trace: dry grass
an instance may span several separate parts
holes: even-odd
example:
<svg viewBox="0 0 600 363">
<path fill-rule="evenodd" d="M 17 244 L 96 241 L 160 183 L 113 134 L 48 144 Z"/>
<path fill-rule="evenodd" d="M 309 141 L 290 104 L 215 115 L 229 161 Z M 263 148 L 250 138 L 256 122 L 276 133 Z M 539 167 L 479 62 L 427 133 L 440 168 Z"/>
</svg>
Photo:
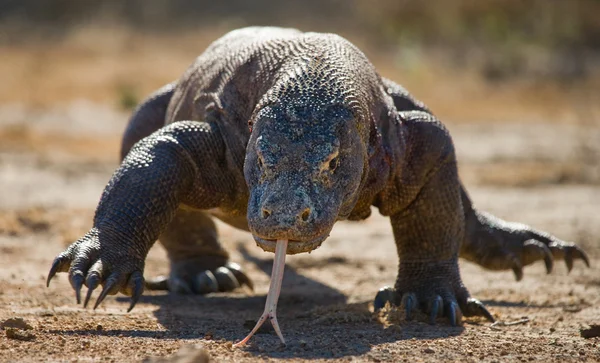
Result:
<svg viewBox="0 0 600 363">
<path fill-rule="evenodd" d="M 0 63 L 0 76 L 3 80 L 0 90 L 0 103 L 20 102 L 35 106 L 48 106 L 83 98 L 98 102 L 118 105 L 119 90 L 125 87 L 132 87 L 143 95 L 177 78 L 201 51 L 217 36 L 206 32 L 199 34 L 186 34 L 177 39 L 170 37 L 147 37 L 142 34 L 135 34 L 119 28 L 84 28 L 59 42 L 48 44 L 26 44 L 14 46 L 4 46 L 0 51 L 4 57 L 4 61 Z"/>
<path fill-rule="evenodd" d="M 187 32 L 175 35 L 151 36 L 118 27 L 108 28 L 89 27 L 77 30 L 60 42 L 14 45 L 0 47 L 3 60 L 0 64 L 0 103 L 21 103 L 32 106 L 48 107 L 82 98 L 118 107 L 123 103 L 123 98 L 142 98 L 156 88 L 179 77 L 196 56 L 213 40 L 226 31 L 214 28 Z M 596 75 L 577 84 L 565 85 L 549 82 L 544 84 L 519 81 L 497 84 L 486 83 L 476 71 L 450 68 L 440 54 L 421 54 L 417 62 L 408 68 L 398 60 L 403 50 L 398 52 L 372 48 L 361 36 L 346 35 L 367 53 L 383 75 L 398 81 L 427 103 L 443 118 L 455 122 L 502 122 L 506 120 L 540 120 L 550 122 L 588 122 L 600 116 L 600 105 L 592 100 L 600 87 L 600 76 Z"/>
<path fill-rule="evenodd" d="M 19 153 L 32 153 L 39 156 L 44 156 L 47 158 L 51 156 L 61 156 L 68 155 L 70 160 L 75 159 L 84 160 L 91 163 L 98 162 L 115 162 L 118 157 L 118 152 L 120 145 L 120 139 L 117 137 L 97 137 L 93 135 L 73 135 L 57 132 L 43 132 L 27 126 L 18 125 L 0 129 L 0 151 L 7 151 Z"/>
<path fill-rule="evenodd" d="M 63 243 L 65 247 L 75 241 L 86 233 L 90 228 L 93 215 L 93 210 L 89 209 L 73 210 L 69 210 L 47 209 L 39 207 L 33 207 L 20 210 L 0 210 L 0 235 L 19 237 L 35 234 L 44 234 L 48 233 L 58 236 Z"/>
</svg>

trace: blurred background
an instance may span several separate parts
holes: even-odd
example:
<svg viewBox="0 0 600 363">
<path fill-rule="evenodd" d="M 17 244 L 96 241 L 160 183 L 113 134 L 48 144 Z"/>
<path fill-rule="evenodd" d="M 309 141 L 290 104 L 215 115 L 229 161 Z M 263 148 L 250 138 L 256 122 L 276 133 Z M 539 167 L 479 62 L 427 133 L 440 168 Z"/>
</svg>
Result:
<svg viewBox="0 0 600 363">
<path fill-rule="evenodd" d="M 34 106 L 46 106 L 83 99 L 125 109 L 130 108 L 155 88 L 178 77 L 186 67 L 210 42 L 229 30 L 250 25 L 271 25 L 296 27 L 303 30 L 340 33 L 362 48 L 383 74 L 403 84 L 440 114 L 455 121 L 474 120 L 505 120 L 516 115 L 530 119 L 560 119 L 582 122 L 591 117 L 598 117 L 596 107 L 600 74 L 600 0 L 549 1 L 495 0 L 412 1 L 406 0 L 315 0 L 293 1 L 260 0 L 256 1 L 160 0 L 1 0 L 0 5 L 0 103 L 23 103 Z"/>
</svg>

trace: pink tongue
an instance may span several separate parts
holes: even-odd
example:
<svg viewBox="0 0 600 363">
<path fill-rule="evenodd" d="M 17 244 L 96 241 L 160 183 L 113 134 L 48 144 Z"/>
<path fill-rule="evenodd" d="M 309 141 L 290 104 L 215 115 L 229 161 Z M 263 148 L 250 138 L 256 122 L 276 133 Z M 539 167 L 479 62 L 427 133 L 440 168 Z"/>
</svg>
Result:
<svg viewBox="0 0 600 363">
<path fill-rule="evenodd" d="M 269 291 L 267 297 L 264 311 L 253 330 L 241 341 L 233 345 L 237 347 L 245 345 L 266 320 L 270 318 L 272 324 L 278 336 L 283 344 L 285 344 L 285 339 L 284 339 L 278 324 L 276 313 L 278 299 L 280 294 L 285 265 L 285 262 L 288 240 L 277 240 L 274 260 Z"/>
</svg>

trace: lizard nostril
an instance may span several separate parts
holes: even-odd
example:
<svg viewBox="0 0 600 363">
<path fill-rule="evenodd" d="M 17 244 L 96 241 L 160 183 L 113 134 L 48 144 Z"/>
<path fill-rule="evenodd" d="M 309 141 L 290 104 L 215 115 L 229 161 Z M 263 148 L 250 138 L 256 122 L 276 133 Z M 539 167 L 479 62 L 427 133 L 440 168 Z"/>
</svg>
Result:
<svg viewBox="0 0 600 363">
<path fill-rule="evenodd" d="M 301 215 L 301 219 L 305 222 L 309 219 L 310 213 L 310 209 L 308 208 L 306 208 Z"/>
<path fill-rule="evenodd" d="M 263 219 L 264 219 L 268 218 L 271 214 L 271 211 L 268 210 L 264 208 L 262 210 L 262 215 Z"/>
</svg>

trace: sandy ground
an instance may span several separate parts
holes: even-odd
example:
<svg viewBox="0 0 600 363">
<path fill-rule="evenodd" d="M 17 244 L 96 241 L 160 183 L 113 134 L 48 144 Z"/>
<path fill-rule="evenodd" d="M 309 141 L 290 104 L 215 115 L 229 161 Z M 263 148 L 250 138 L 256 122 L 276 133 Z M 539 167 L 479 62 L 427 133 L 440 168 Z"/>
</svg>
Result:
<svg viewBox="0 0 600 363">
<path fill-rule="evenodd" d="M 89 228 L 97 199 L 116 165 L 119 136 L 127 116 L 107 107 L 83 101 L 52 109 L 35 109 L 13 106 L 0 107 L 0 233 L 0 320 L 22 316 L 32 327 L 30 341 L 10 339 L 0 331 L 0 361 L 138 361 L 150 356 L 169 356 L 185 345 L 196 344 L 204 347 L 215 361 L 247 361 L 286 358 L 305 360 L 337 358 L 348 361 L 600 361 L 600 338 L 582 339 L 579 330 L 600 322 L 600 190 L 598 183 L 599 127 L 590 125 L 520 123 L 492 124 L 450 124 L 461 162 L 461 172 L 477 206 L 507 219 L 522 221 L 581 244 L 592 257 L 592 269 L 585 269 L 580 262 L 569 275 L 562 263 L 557 263 L 553 274 L 546 275 L 540 262 L 526 268 L 524 281 L 515 282 L 511 272 L 489 272 L 467 262 L 461 262 L 463 280 L 474 296 L 482 300 L 499 320 L 507 322 L 528 318 L 525 324 L 490 328 L 489 324 L 477 319 L 466 320 L 462 327 L 451 328 L 442 320 L 435 327 L 421 321 L 407 322 L 394 310 L 374 315 L 371 302 L 378 288 L 394 282 L 398 262 L 388 221 L 375 213 L 369 220 L 358 223 L 339 223 L 324 246 L 311 254 L 289 257 L 279 307 L 279 320 L 289 346 L 281 347 L 274 333 L 258 334 L 246 349 L 233 349 L 231 344 L 243 338 L 262 311 L 268 287 L 272 256 L 257 249 L 249 235 L 221 224 L 221 236 L 236 262 L 242 263 L 256 283 L 255 293 L 242 289 L 233 293 L 195 297 L 147 292 L 132 313 L 125 313 L 128 303 L 125 297 L 109 297 L 97 311 L 76 306 L 74 295 L 63 273 L 46 289 L 45 277 L 54 256 Z M 168 272 L 164 251 L 157 245 L 148 256 L 146 276 Z"/>
</svg>

